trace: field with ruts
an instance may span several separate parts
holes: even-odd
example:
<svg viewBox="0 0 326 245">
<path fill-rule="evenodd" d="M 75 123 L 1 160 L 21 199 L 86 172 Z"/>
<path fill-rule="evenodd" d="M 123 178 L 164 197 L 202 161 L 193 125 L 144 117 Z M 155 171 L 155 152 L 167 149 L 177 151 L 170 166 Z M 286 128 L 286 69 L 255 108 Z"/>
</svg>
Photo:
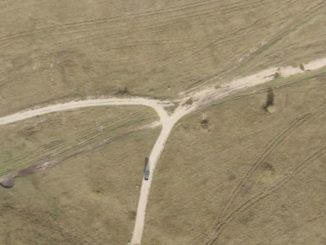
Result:
<svg viewBox="0 0 326 245">
<path fill-rule="evenodd" d="M 326 200 L 324 175 L 326 169 L 323 163 L 326 159 L 325 130 L 326 111 L 325 102 L 325 72 L 311 78 L 298 77 L 274 89 L 276 112 L 271 114 L 263 109 L 266 102 L 266 90 L 246 93 L 225 100 L 203 111 L 195 113 L 180 122 L 171 137 L 158 167 L 149 204 L 144 237 L 144 244 L 203 244 L 207 245 L 220 244 L 324 244 L 326 240 L 323 230 L 326 210 L 323 204 Z"/>
<path fill-rule="evenodd" d="M 0 0 L 0 179 L 0 195 L 0 244 L 8 245 L 61 244 L 100 244 L 125 245 L 133 239 L 144 245 L 235 245 L 239 244 L 260 245 L 315 245 L 326 244 L 325 227 L 326 177 L 326 106 L 326 0 L 182 0 L 178 1 L 166 0 L 81 0 L 77 1 L 23 0 Z M 33 112 L 46 105 L 57 105 L 60 110 L 19 121 L 19 111 Z M 264 77 L 252 75 L 267 68 L 293 66 L 282 71 L 295 71 L 293 76 L 284 76 L 276 70 Z M 74 107 L 66 111 L 64 102 L 84 100 L 94 108 Z M 151 166 L 155 166 L 148 180 L 143 180 L 145 157 L 149 157 Z M 121 102 L 109 102 L 105 104 L 91 104 L 96 100 L 113 98 Z M 273 94 L 272 110 L 268 109 L 267 102 Z M 13 123 L 6 123 L 7 115 L 13 115 Z"/>
<path fill-rule="evenodd" d="M 0 113 L 4 114 L 36 104 L 45 103 L 72 98 L 84 98 L 88 96 L 127 94 L 166 98 L 173 98 L 183 91 L 212 82 L 218 83 L 271 66 L 298 64 L 325 56 L 326 35 L 325 24 L 326 3 L 322 0 L 259 0 L 241 1 L 237 0 L 225 1 L 165 1 L 155 2 L 147 0 L 137 1 L 107 1 L 95 0 L 90 4 L 87 0 L 66 2 L 58 1 L 37 1 L 30 0 L 14 2 L 4 1 L 0 4 L 1 10 L 0 47 L 1 51 L 0 62 Z"/>
</svg>

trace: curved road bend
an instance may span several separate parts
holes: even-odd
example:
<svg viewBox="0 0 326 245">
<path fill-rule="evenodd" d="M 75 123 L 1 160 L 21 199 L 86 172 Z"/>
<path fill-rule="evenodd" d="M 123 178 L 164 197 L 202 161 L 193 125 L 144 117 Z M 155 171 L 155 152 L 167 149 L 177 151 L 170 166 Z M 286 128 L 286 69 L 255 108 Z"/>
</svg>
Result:
<svg viewBox="0 0 326 245">
<path fill-rule="evenodd" d="M 75 101 L 72 101 L 60 104 L 56 104 L 38 108 L 28 110 L 19 112 L 6 116 L 0 118 L 0 125 L 4 125 L 27 119 L 34 117 L 51 113 L 65 111 L 74 110 L 82 108 L 96 107 L 101 106 L 122 106 L 129 105 L 146 106 L 151 108 L 155 110 L 160 118 L 161 123 L 167 120 L 168 115 L 164 107 L 167 107 L 173 105 L 172 102 L 155 100 L 143 98 L 124 98 L 113 98 L 99 99 L 91 99 Z"/>
<path fill-rule="evenodd" d="M 136 245 L 141 244 L 144 226 L 147 202 L 155 168 L 162 152 L 163 152 L 166 142 L 174 126 L 183 116 L 204 106 L 209 104 L 213 101 L 224 97 L 243 89 L 256 86 L 270 81 L 274 79 L 274 75 L 276 72 L 280 73 L 282 77 L 287 77 L 307 71 L 311 71 L 319 69 L 326 66 L 326 58 L 322 58 L 310 62 L 304 65 L 305 69 L 304 71 L 299 67 L 291 67 L 291 66 L 279 68 L 271 68 L 263 70 L 253 75 L 234 80 L 228 83 L 224 84 L 217 90 L 214 86 L 201 89 L 186 96 L 180 100 L 180 105 L 171 116 L 168 116 L 166 121 L 162 124 L 162 129 L 149 157 L 151 174 L 147 182 L 143 178 L 141 189 L 138 205 L 135 224 L 130 245 Z M 186 105 L 186 101 L 191 97 L 194 102 L 190 105 Z"/>
<path fill-rule="evenodd" d="M 298 67 L 293 67 L 273 68 L 267 69 L 250 76 L 234 80 L 228 83 L 222 84 L 220 88 L 206 87 L 185 96 L 180 100 L 180 104 L 171 116 L 167 112 L 164 108 L 175 104 L 168 101 L 164 101 L 142 98 L 121 98 L 91 99 L 67 102 L 19 112 L 6 116 L 0 118 L 0 125 L 4 125 L 34 117 L 54 112 L 73 110 L 83 108 L 99 106 L 139 105 L 153 108 L 159 116 L 162 129 L 149 157 L 151 174 L 147 182 L 143 180 L 137 210 L 136 219 L 131 241 L 132 245 L 140 244 L 141 242 L 144 226 L 146 208 L 150 189 L 154 173 L 155 168 L 162 152 L 163 152 L 166 142 L 175 124 L 184 116 L 189 113 L 209 104 L 213 101 L 224 97 L 234 93 L 239 90 L 251 87 L 268 82 L 274 79 L 275 72 L 280 73 L 282 77 L 286 77 L 308 71 L 316 70 L 326 66 L 326 58 L 323 58 L 304 64 L 305 70 L 302 70 Z M 190 106 L 185 103 L 190 97 L 194 101 Z"/>
</svg>

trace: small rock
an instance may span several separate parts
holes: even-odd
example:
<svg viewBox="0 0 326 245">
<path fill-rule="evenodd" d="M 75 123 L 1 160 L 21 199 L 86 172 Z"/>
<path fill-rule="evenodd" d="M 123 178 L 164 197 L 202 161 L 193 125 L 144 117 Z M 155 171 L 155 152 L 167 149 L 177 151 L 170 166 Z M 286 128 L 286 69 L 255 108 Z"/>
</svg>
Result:
<svg viewBox="0 0 326 245">
<path fill-rule="evenodd" d="M 15 179 L 11 177 L 10 178 L 6 178 L 6 179 L 0 182 L 0 185 L 5 188 L 11 188 L 13 187 L 15 183 Z"/>
</svg>

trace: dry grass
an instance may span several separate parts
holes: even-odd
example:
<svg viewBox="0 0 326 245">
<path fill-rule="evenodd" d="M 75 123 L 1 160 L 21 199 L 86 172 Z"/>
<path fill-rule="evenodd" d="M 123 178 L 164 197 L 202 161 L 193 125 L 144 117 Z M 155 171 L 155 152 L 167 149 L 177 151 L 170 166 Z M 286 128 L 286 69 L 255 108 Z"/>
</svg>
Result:
<svg viewBox="0 0 326 245">
<path fill-rule="evenodd" d="M 0 177 L 13 171 L 49 161 L 61 160 L 83 151 L 89 151 L 102 145 L 108 143 L 112 140 L 150 122 L 157 120 L 157 117 L 151 109 L 140 107 L 104 107 L 100 108 L 85 109 L 69 112 L 65 112 L 55 113 L 0 127 L 0 136 L 2 139 L 0 143 Z"/>
<path fill-rule="evenodd" d="M 5 114 L 31 105 L 72 98 L 82 98 L 92 95 L 114 95 L 126 87 L 131 94 L 158 97 L 174 97 L 181 91 L 201 85 L 213 77 L 212 82 L 223 81 L 273 65 L 292 64 L 298 65 L 303 62 L 325 55 L 325 2 L 321 0 L 307 0 L 293 1 L 289 0 L 215 1 L 174 1 L 166 0 L 155 3 L 149 0 L 134 1 L 72 1 L 68 3 L 48 0 L 40 2 L 28 1 L 11 3 L 5 1 L 1 3 L 0 56 L 0 114 Z"/>
<path fill-rule="evenodd" d="M 275 89 L 275 105 L 278 111 L 270 115 L 263 108 L 266 101 L 266 93 L 257 93 L 227 100 L 204 111 L 208 122 L 208 128 L 201 125 L 202 111 L 189 116 L 180 122 L 170 138 L 157 170 L 154 181 L 147 214 L 144 238 L 144 244 L 172 244 L 202 244 L 209 239 L 213 240 L 218 232 L 218 239 L 214 244 L 324 244 L 326 240 L 323 230 L 326 211 L 325 207 L 326 195 L 323 177 L 326 169 L 322 163 L 326 160 L 325 154 L 314 161 L 303 162 L 304 170 L 297 172 L 291 169 L 299 164 L 307 157 L 325 146 L 326 132 L 325 123 L 326 117 L 324 75 L 319 77 L 298 81 L 290 86 L 286 86 Z M 242 183 L 236 191 L 232 202 L 228 201 L 233 190 L 238 184 Z M 228 223 L 218 230 L 217 223 L 227 219 Z M 277 188 L 274 192 L 268 189 L 276 184 Z M 287 179 L 292 172 L 293 178 Z M 290 180 L 284 183 L 279 180 Z M 248 174 L 248 178 L 241 179 Z"/>
<path fill-rule="evenodd" d="M 113 141 L 90 150 L 73 155 L 63 160 L 50 170 L 41 172 L 22 178 L 17 178 L 15 186 L 11 189 L 0 188 L 0 244 L 91 244 L 117 244 L 125 245 L 130 238 L 137 206 L 140 185 L 142 180 L 144 157 L 148 155 L 160 129 L 152 129 L 137 131 L 123 135 L 124 131 L 151 119 L 152 115 L 142 109 L 130 108 L 124 110 L 118 109 L 100 109 L 96 112 L 85 110 L 66 114 L 67 120 L 66 125 L 71 130 L 59 131 L 63 126 L 56 122 L 63 115 L 50 115 L 42 128 L 29 138 L 34 143 L 34 147 L 30 147 L 27 152 L 34 156 L 37 152 L 39 159 L 43 157 L 40 150 L 45 145 L 50 145 L 53 140 L 62 139 L 61 146 L 76 144 L 89 135 L 97 128 L 94 124 L 93 116 L 103 125 L 107 124 L 102 136 L 98 136 L 97 142 L 104 137 L 110 137 L 118 135 Z M 18 144 L 27 143 L 26 139 L 19 138 Z M 28 128 L 28 121 L 24 125 L 18 125 L 22 128 Z M 135 120 L 130 120 L 130 113 L 134 114 Z M 26 157 L 29 162 L 37 158 L 31 157 Z M 18 149 L 12 149 L 18 157 Z M 52 132 L 52 137 L 50 137 L 49 126 Z M 122 126 L 124 129 L 114 129 Z M 18 124 L 12 126 L 17 128 Z M 125 119 L 129 116 L 129 120 Z"/>
<path fill-rule="evenodd" d="M 110 96 L 137 95 L 162 98 L 176 98 L 180 92 L 210 83 L 218 84 L 272 66 L 300 64 L 326 55 L 325 0 L 237 0 L 129 1 L 82 0 L 78 1 L 4 1 L 0 2 L 0 116 L 34 105 L 103 95 Z M 145 108 L 125 107 L 113 109 L 99 108 L 49 115 L 0 128 L 0 176 L 22 168 L 52 160 L 61 163 L 49 171 L 18 179 L 14 189 L 6 190 L 0 188 L 0 244 L 126 244 L 130 236 L 139 189 L 134 188 L 140 183 L 143 167 L 143 158 L 150 150 L 158 131 L 152 130 L 129 133 L 135 128 L 157 118 Z M 264 112 L 265 97 L 264 88 L 255 94 L 245 92 L 222 101 L 206 110 L 207 122 L 201 124 L 202 112 L 194 114 L 183 120 L 173 132 L 155 178 L 145 229 L 144 244 L 202 244 L 207 235 L 214 233 L 212 223 L 221 213 L 233 188 L 264 149 L 264 145 L 296 119 L 309 112 L 316 112 L 317 118 L 308 119 L 265 160 L 241 189 L 229 210 L 271 184 L 291 167 L 322 144 L 325 139 L 325 117 L 316 109 L 325 102 L 324 72 L 295 77 L 297 82 L 283 87 L 288 80 L 280 78 L 269 85 L 275 86 L 275 104 L 277 111 L 272 114 Z M 326 243 L 322 230 L 325 198 L 322 179 L 325 171 L 320 158 L 281 189 L 234 218 L 225 228 L 219 238 L 220 244 L 269 244 L 317 244 Z"/>
</svg>

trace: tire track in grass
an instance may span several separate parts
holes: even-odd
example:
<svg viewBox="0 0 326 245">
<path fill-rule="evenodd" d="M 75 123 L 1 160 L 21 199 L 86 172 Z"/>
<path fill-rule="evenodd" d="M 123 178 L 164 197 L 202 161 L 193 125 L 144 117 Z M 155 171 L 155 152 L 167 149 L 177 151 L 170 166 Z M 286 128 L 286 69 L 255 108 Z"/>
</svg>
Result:
<svg viewBox="0 0 326 245">
<path fill-rule="evenodd" d="M 275 149 L 281 145 L 287 138 L 291 136 L 291 135 L 294 131 L 308 120 L 313 118 L 313 115 L 309 113 L 299 118 L 298 118 L 291 122 L 287 128 L 273 138 L 267 145 L 259 157 L 258 157 L 254 163 L 245 174 L 238 184 L 231 193 L 231 194 L 225 206 L 222 211 L 221 217 L 223 217 L 233 203 L 234 200 L 240 191 L 241 189 L 250 178 L 257 169 L 266 159 L 268 157 L 273 153 Z"/>
<path fill-rule="evenodd" d="M 316 13 L 320 12 L 323 7 L 325 6 L 325 2 L 323 1 L 313 6 L 307 10 L 304 16 L 300 16 L 299 20 L 295 20 L 291 23 L 285 28 L 278 33 L 274 35 L 271 39 L 262 46 L 252 53 L 246 58 L 242 60 L 239 67 L 236 67 L 239 69 L 244 67 L 250 62 L 268 49 L 278 43 L 286 37 L 297 30 L 301 27 L 303 26 L 313 18 L 314 18 Z"/>
<path fill-rule="evenodd" d="M 199 90 L 192 94 L 184 95 L 181 99 L 173 101 L 167 101 L 157 100 L 141 97 L 118 98 L 120 97 L 102 98 L 97 99 L 93 98 L 77 101 L 73 101 L 52 105 L 48 105 L 44 107 L 31 109 L 0 117 L 0 125 L 5 125 L 24 120 L 38 116 L 61 111 L 69 111 L 77 109 L 104 106 L 114 106 L 123 105 L 144 106 L 149 107 L 156 111 L 160 119 L 160 123 L 162 127 L 160 134 L 153 147 L 149 157 L 152 176 L 157 165 L 166 143 L 175 125 L 182 118 L 188 114 L 206 106 L 214 101 L 231 95 L 238 91 L 263 84 L 272 80 L 271 76 L 275 73 L 276 67 L 264 70 L 252 75 L 231 81 L 218 89 L 214 87 L 208 87 L 203 90 Z M 151 177 L 147 180 L 143 179 L 138 204 L 134 229 L 131 240 L 131 245 L 140 244 L 144 228 L 146 208 L 153 176 Z M 326 58 L 314 60 L 304 65 L 308 70 L 315 70 L 323 68 L 326 62 Z M 282 67 L 282 74 L 285 73 L 285 77 L 292 76 L 304 72 L 298 68 L 290 67 Z M 176 107 L 174 111 L 170 114 L 167 108 L 171 106 Z M 229 220 L 231 216 L 227 215 L 226 220 Z M 191 98 L 192 104 L 187 103 Z M 290 175 L 293 176 L 293 170 Z M 219 232 L 217 228 L 215 232 Z"/>
<path fill-rule="evenodd" d="M 90 144 L 95 142 L 100 139 L 99 137 L 103 136 L 96 131 L 98 130 L 91 127 L 87 127 L 89 128 L 84 130 L 81 133 L 81 137 L 75 138 L 79 143 L 71 145 L 71 142 L 64 142 L 58 145 L 54 145 L 54 148 L 49 150 L 46 145 L 42 145 L 31 151 L 24 153 L 26 154 L 16 156 L 16 157 L 6 161 L 1 162 L 1 164 L 10 167 L 4 169 L 2 168 L 0 172 L 0 176 L 6 175 L 15 169 L 24 168 L 29 165 L 33 162 L 38 161 L 43 161 L 49 160 L 58 156 L 74 150 L 86 144 Z M 124 127 L 128 127 L 135 123 L 139 122 L 139 119 L 130 121 L 130 116 L 128 115 L 113 123 L 107 122 L 103 130 L 108 132 L 116 132 L 120 129 Z"/>
<path fill-rule="evenodd" d="M 146 11 L 138 13 L 131 13 L 124 16 L 120 16 L 106 17 L 66 23 L 60 24 L 55 24 L 38 28 L 37 30 L 31 31 L 23 31 L 11 34 L 0 36 L 0 43 L 6 41 L 11 41 L 12 39 L 25 37 L 31 35 L 46 32 L 53 30 L 57 30 L 71 28 L 81 28 L 88 27 L 92 29 L 94 25 L 103 24 L 107 24 L 111 22 L 140 18 L 153 16 L 160 14 L 170 14 L 176 12 L 192 9 L 195 9 L 195 11 L 199 11 L 197 9 L 204 6 L 208 6 L 207 7 L 206 11 L 212 9 L 211 4 L 217 3 L 217 1 L 203 1 L 200 3 L 195 3 L 185 4 L 178 7 L 172 7 L 164 9 L 158 10 L 154 10 Z M 223 8 L 219 8 L 221 12 L 228 10 L 237 10 L 241 7 L 246 8 L 255 4 L 264 4 L 259 0 L 254 1 L 249 4 L 243 4 L 241 1 L 234 3 L 228 5 Z M 173 16 L 168 16 L 170 17 L 178 18 L 184 15 L 175 15 Z"/>
<path fill-rule="evenodd" d="M 197 84 L 200 84 L 200 87 L 206 85 L 214 80 L 218 77 L 224 77 L 238 69 L 245 69 L 249 62 L 255 59 L 256 57 L 264 52 L 271 47 L 278 43 L 282 40 L 287 36 L 294 32 L 307 23 L 316 16 L 316 13 L 321 12 L 324 6 L 325 8 L 326 2 L 322 1 L 308 9 L 303 17 L 300 16 L 300 19 L 292 21 L 289 25 L 279 32 L 272 36 L 270 40 L 269 40 L 263 45 L 253 52 L 247 57 L 241 60 L 241 62 L 235 65 L 234 64 L 216 73 L 199 80 L 191 84 L 187 87 L 188 92 L 193 90 L 197 88 L 199 87 L 193 87 Z"/>
<path fill-rule="evenodd" d="M 326 153 L 326 147 L 324 146 L 306 158 L 296 166 L 294 167 L 284 175 L 284 177 L 277 181 L 270 187 L 258 194 L 248 200 L 241 205 L 226 216 L 224 220 L 219 223 L 219 224 L 215 229 L 215 233 L 213 234 L 211 239 L 206 242 L 205 245 L 212 245 L 216 243 L 219 237 L 226 225 L 230 223 L 235 218 L 240 215 L 245 211 L 259 202 L 263 200 L 269 196 L 273 193 L 277 191 L 286 184 L 299 173 L 310 164 L 317 160 L 321 157 Z"/>
<path fill-rule="evenodd" d="M 317 111 L 312 113 L 308 113 L 290 122 L 289 126 L 282 131 L 273 138 L 266 146 L 263 151 L 253 164 L 245 174 L 240 181 L 232 191 L 223 209 L 222 214 L 218 215 L 217 218 L 200 233 L 191 239 L 192 244 L 198 244 L 198 240 L 204 239 L 211 234 L 209 230 L 220 225 L 220 220 L 222 220 L 227 216 L 227 212 L 230 208 L 235 199 L 239 193 L 241 189 L 250 178 L 255 171 L 275 149 L 285 142 L 286 139 L 290 137 L 292 133 L 304 124 L 310 123 L 318 119 L 324 115 L 326 111 L 323 104 L 316 110 Z"/>
<path fill-rule="evenodd" d="M 290 125 L 278 134 L 270 141 L 268 143 L 265 147 L 263 151 L 259 156 L 251 167 L 247 170 L 245 174 L 240 181 L 235 187 L 232 191 L 222 211 L 221 215 L 217 216 L 213 223 L 205 229 L 213 229 L 211 227 L 216 227 L 226 214 L 241 190 L 241 189 L 260 165 L 264 162 L 266 158 L 272 154 L 274 150 L 284 142 L 294 131 L 308 120 L 311 120 L 313 115 L 309 113 L 295 119 L 288 124 Z M 196 240 L 207 235 L 205 231 L 194 238 L 193 240 Z"/>
</svg>

